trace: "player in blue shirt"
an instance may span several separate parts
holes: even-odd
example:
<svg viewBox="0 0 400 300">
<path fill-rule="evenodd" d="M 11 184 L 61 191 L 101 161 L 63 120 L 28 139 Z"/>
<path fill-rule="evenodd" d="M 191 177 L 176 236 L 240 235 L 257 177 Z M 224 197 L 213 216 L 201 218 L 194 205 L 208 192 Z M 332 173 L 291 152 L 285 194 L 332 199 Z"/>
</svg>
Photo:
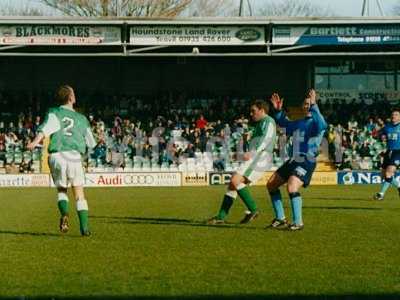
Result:
<svg viewBox="0 0 400 300">
<path fill-rule="evenodd" d="M 382 176 L 383 180 L 380 192 L 376 193 L 373 198 L 376 200 L 383 200 L 386 192 L 391 185 L 393 185 L 400 191 L 399 187 L 400 187 L 399 183 L 394 177 L 397 168 L 400 164 L 400 110 L 392 110 L 391 118 L 391 122 L 385 125 L 380 134 L 386 136 L 387 144 L 387 151 L 385 152 L 384 159 L 382 167 Z"/>
<path fill-rule="evenodd" d="M 319 152 L 319 147 L 321 143 L 327 124 L 316 103 L 316 92 L 312 88 L 309 92 L 304 101 L 302 106 L 305 117 L 302 119 L 294 121 L 290 121 L 282 110 L 283 105 L 283 101 L 278 94 L 272 94 L 271 101 L 276 112 L 274 117 L 278 125 L 285 130 L 285 134 L 292 137 L 291 158 L 286 161 L 272 176 L 267 183 L 267 188 L 271 198 L 274 213 L 275 217 L 269 228 L 281 229 L 286 227 L 290 230 L 301 230 L 304 226 L 302 218 L 302 198 L 299 192 L 300 188 L 308 186 L 316 166 L 316 158 Z M 285 217 L 281 193 L 279 188 L 287 182 L 287 190 L 289 194 L 291 205 L 293 222 L 289 225 Z"/>
</svg>

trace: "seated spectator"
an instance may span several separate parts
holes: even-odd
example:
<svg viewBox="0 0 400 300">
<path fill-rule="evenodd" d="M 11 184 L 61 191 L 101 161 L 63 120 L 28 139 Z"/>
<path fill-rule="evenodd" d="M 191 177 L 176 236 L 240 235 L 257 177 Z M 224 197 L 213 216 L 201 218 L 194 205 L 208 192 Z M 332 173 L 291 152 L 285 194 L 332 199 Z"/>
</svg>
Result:
<svg viewBox="0 0 400 300">
<path fill-rule="evenodd" d="M 371 157 L 370 145 L 368 141 L 364 141 L 364 142 L 358 150 L 358 152 L 361 158 L 370 157 Z"/>
<path fill-rule="evenodd" d="M 20 165 L 19 168 L 19 173 L 33 173 L 34 169 L 33 171 L 32 165 L 32 161 L 27 162 L 23 161 Z"/>
<path fill-rule="evenodd" d="M 6 153 L 5 144 L 0 142 L 0 162 L 2 162 L 2 165 L 5 165 L 6 161 Z"/>
<path fill-rule="evenodd" d="M 97 146 L 95 147 L 91 156 L 91 158 L 96 159 L 94 160 L 99 160 L 104 164 L 106 161 L 107 148 L 105 143 L 104 139 L 99 141 Z"/>
<path fill-rule="evenodd" d="M 122 143 L 122 139 L 119 136 L 115 142 L 112 147 L 111 150 L 111 163 L 114 168 L 119 168 L 124 166 L 124 154 L 126 150 L 127 146 L 126 145 Z"/>
<path fill-rule="evenodd" d="M 8 163 L 5 167 L 7 175 L 8 174 L 18 174 L 19 172 L 19 167 L 13 162 L 9 164 Z"/>
<path fill-rule="evenodd" d="M 205 120 L 204 115 L 201 114 L 198 120 L 196 120 L 196 128 L 201 129 L 199 130 L 204 130 L 206 127 L 208 123 L 206 119 Z"/>
<path fill-rule="evenodd" d="M 188 144 L 187 148 L 182 152 L 187 155 L 185 156 L 189 158 L 193 158 L 195 157 L 195 153 L 193 144 Z"/>
<path fill-rule="evenodd" d="M 368 120 L 368 121 L 365 127 L 366 127 L 366 130 L 370 133 L 375 130 L 375 129 L 377 126 L 376 122 L 375 124 L 374 118 L 370 117 Z"/>
</svg>

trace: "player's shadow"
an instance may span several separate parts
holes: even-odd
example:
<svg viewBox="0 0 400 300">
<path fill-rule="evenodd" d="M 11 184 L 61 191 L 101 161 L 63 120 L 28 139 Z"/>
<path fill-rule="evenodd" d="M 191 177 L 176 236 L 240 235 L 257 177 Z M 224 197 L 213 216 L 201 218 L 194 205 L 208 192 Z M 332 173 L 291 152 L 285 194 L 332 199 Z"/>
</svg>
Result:
<svg viewBox="0 0 400 300">
<path fill-rule="evenodd" d="M 378 201 L 371 199 L 367 198 L 353 197 L 345 198 L 341 198 L 326 196 L 320 196 L 316 197 L 311 197 L 307 199 L 312 200 L 319 200 L 344 201 L 359 201 L 374 202 L 378 202 Z"/>
<path fill-rule="evenodd" d="M 373 211 L 378 210 L 383 210 L 383 208 L 379 207 L 361 207 L 343 206 L 305 206 L 302 208 L 306 210 L 310 209 L 327 210 L 369 210 Z"/>
<path fill-rule="evenodd" d="M 217 225 L 213 225 L 207 224 L 205 220 L 203 221 L 185 219 L 171 218 L 160 218 L 138 217 L 130 216 L 126 217 L 110 216 L 91 216 L 91 218 L 96 219 L 101 219 L 106 220 L 105 222 L 113 224 L 119 223 L 120 224 L 140 224 L 163 225 L 188 226 L 197 227 L 208 227 L 230 229 L 228 228 L 243 229 L 253 230 L 257 227 L 245 226 L 240 226 L 240 224 L 232 223 L 228 223 Z"/>
<path fill-rule="evenodd" d="M 58 234 L 54 233 L 36 232 L 18 231 L 4 230 L 0 230 L 0 235 L 12 235 L 19 236 L 19 235 L 23 236 L 42 237 L 48 237 L 67 238 L 77 238 L 81 236 L 76 235 Z"/>
</svg>

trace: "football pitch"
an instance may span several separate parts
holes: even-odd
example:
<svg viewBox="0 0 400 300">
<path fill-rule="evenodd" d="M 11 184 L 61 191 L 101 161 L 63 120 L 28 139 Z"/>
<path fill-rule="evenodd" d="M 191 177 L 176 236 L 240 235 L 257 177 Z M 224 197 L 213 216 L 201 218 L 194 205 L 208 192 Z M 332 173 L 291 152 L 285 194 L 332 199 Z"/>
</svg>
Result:
<svg viewBox="0 0 400 300">
<path fill-rule="evenodd" d="M 298 232 L 264 230 L 272 218 L 271 207 L 264 188 L 255 186 L 252 190 L 262 213 L 252 224 L 237 225 L 243 215 L 244 207 L 239 198 L 234 205 L 226 225 L 207 226 L 204 221 L 218 211 L 225 186 L 196 188 L 102 188 L 87 189 L 92 237 L 80 238 L 75 210 L 71 209 L 70 232 L 64 236 L 58 232 L 58 215 L 54 189 L 0 189 L 0 298 L 15 297 L 28 299 L 32 297 L 85 297 L 92 298 L 105 297 L 122 298 L 137 297 L 147 299 L 278 299 L 299 299 L 298 294 L 307 298 L 336 298 L 353 299 L 367 296 L 378 299 L 400 299 L 400 200 L 396 190 L 390 189 L 384 202 L 375 202 L 370 199 L 379 186 L 352 186 L 312 187 L 303 191 L 305 230 Z M 287 195 L 284 193 L 286 211 L 288 215 Z"/>
</svg>

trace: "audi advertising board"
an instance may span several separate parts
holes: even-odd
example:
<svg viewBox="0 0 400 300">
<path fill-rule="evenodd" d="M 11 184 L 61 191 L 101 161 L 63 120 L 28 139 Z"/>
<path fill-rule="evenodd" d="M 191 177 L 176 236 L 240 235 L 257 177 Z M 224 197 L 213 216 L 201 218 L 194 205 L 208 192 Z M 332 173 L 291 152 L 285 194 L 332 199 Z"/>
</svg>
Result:
<svg viewBox="0 0 400 300">
<path fill-rule="evenodd" d="M 166 172 L 154 173 L 148 172 L 150 173 L 90 173 L 86 174 L 86 181 L 85 186 L 90 187 L 132 187 L 139 186 L 143 187 L 147 186 L 151 187 L 162 186 L 181 186 L 181 173 L 177 172 Z"/>
</svg>

